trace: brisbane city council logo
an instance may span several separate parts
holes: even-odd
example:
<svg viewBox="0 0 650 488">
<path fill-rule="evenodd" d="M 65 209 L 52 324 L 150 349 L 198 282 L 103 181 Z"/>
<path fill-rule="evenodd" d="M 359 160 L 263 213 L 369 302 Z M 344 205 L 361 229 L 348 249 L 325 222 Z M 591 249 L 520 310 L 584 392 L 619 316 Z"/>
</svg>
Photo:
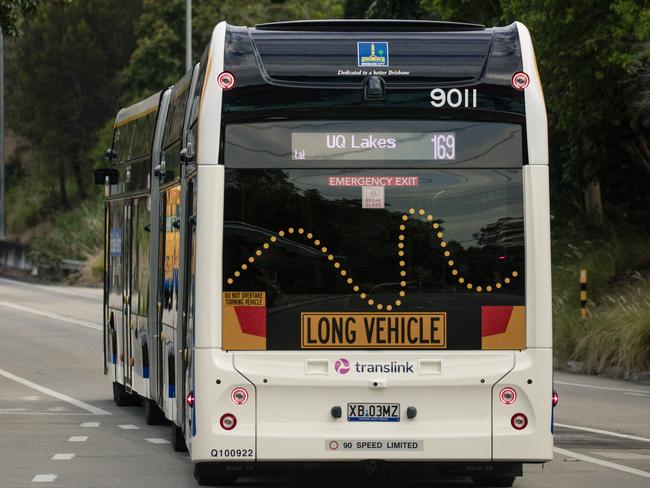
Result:
<svg viewBox="0 0 650 488">
<path fill-rule="evenodd" d="M 347 374 L 350 370 L 350 361 L 344 358 L 341 358 L 335 361 L 334 368 L 336 372 L 342 375 Z"/>
</svg>

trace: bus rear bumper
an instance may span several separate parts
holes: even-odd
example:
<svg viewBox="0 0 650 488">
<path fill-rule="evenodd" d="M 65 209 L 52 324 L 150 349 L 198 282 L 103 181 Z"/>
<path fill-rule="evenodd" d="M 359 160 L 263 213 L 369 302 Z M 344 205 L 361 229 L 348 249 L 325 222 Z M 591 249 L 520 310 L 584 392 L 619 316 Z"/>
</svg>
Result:
<svg viewBox="0 0 650 488">
<path fill-rule="evenodd" d="M 266 462 L 262 461 L 252 462 L 196 463 L 195 469 L 200 470 L 204 476 L 219 478 L 251 476 L 282 476 L 285 482 L 288 477 L 319 474 L 319 478 L 328 477 L 364 477 L 372 476 L 378 479 L 398 478 L 403 481 L 406 473 L 408 478 L 421 480 L 445 477 L 474 476 L 507 477 L 523 476 L 523 468 L 520 462 L 444 462 L 422 461 L 389 461 L 369 459 L 360 461 L 338 461 Z"/>
</svg>

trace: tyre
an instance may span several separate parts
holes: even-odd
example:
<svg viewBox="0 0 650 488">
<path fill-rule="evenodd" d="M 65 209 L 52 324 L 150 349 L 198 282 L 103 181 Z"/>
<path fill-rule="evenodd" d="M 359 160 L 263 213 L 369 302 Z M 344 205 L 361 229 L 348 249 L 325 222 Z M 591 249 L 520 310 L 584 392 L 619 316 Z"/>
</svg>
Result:
<svg viewBox="0 0 650 488">
<path fill-rule="evenodd" d="M 113 382 L 113 398 L 116 405 L 121 407 L 126 406 L 135 406 L 140 405 L 141 401 L 140 397 L 134 394 L 130 394 L 125 390 L 124 386 L 116 382 Z"/>
<path fill-rule="evenodd" d="M 168 423 L 168 421 L 165 417 L 164 413 L 157 405 L 154 400 L 148 399 L 144 399 L 144 410 L 145 422 L 149 425 L 164 425 Z"/>
<path fill-rule="evenodd" d="M 170 430 L 171 434 L 170 438 L 172 447 L 175 452 L 186 452 L 188 449 L 185 441 L 184 434 L 182 428 L 177 426 L 174 422 L 170 424 L 171 428 Z"/>
<path fill-rule="evenodd" d="M 498 487 L 512 487 L 516 477 L 505 477 L 473 476 L 472 479 L 476 487 L 483 487 L 487 488 Z"/>
<path fill-rule="evenodd" d="M 204 465 L 200 464 L 196 464 L 194 467 L 194 476 L 197 482 L 201 486 L 231 486 L 235 484 L 238 477 L 235 475 L 220 475 L 215 473 L 215 472 Z"/>
</svg>

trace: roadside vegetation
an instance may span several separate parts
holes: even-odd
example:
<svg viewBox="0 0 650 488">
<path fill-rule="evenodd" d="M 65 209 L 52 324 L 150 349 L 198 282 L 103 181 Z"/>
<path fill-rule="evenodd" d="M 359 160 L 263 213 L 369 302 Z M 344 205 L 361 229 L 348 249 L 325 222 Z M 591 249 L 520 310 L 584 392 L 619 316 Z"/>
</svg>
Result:
<svg viewBox="0 0 650 488">
<path fill-rule="evenodd" d="M 647 234 L 640 233 L 638 229 L 612 223 L 598 230 L 560 220 L 552 223 L 554 345 L 557 365 L 565 368 L 569 360 L 577 371 L 606 374 L 614 376 L 627 376 L 631 373 L 650 371 L 650 251 Z M 589 300 L 587 305 L 588 317 L 580 318 L 579 275 L 581 269 L 587 270 Z"/>
<path fill-rule="evenodd" d="M 223 19 L 237 25 L 306 18 L 403 18 L 473 22 L 491 26 L 523 21 L 532 33 L 549 116 L 553 254 L 555 351 L 559 366 L 573 360 L 586 371 L 616 374 L 650 369 L 650 205 L 650 0 L 563 1 L 559 0 L 261 0 L 248 3 L 231 0 L 193 0 L 193 55 L 198 60 L 216 22 Z M 0 8 L 0 26 L 6 34 L 7 126 L 16 145 L 7 164 L 7 237 L 29 243 L 41 268 L 54 267 L 63 259 L 85 261 L 84 270 L 73 279 L 101 283 L 102 208 L 100 190 L 92 185 L 92 169 L 103 164 L 103 153 L 111 139 L 111 121 L 118 109 L 171 84 L 184 73 L 184 0 L 73 0 L 67 1 L 5 0 Z M 579 269 L 589 270 L 589 318 L 579 318 Z"/>
</svg>

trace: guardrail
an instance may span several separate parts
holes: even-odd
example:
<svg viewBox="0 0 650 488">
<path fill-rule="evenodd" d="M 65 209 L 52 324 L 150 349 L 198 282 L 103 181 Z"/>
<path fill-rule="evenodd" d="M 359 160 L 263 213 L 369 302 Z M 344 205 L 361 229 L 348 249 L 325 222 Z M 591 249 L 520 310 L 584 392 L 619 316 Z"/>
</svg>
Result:
<svg viewBox="0 0 650 488">
<path fill-rule="evenodd" d="M 30 248 L 26 245 L 18 242 L 0 240 L 0 267 L 16 270 L 32 272 L 33 268 L 33 264 L 29 255 Z"/>
</svg>

